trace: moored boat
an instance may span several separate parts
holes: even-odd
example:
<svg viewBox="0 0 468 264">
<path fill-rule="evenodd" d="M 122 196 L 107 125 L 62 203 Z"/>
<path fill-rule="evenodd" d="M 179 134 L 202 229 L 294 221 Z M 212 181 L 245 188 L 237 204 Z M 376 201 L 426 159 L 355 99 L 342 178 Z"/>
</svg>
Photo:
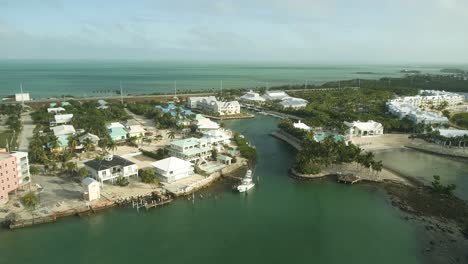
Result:
<svg viewBox="0 0 468 264">
<path fill-rule="evenodd" d="M 252 180 L 252 172 L 251 170 L 247 170 L 245 177 L 242 180 L 241 184 L 236 187 L 237 191 L 241 192 L 245 192 L 249 190 L 255 186 L 255 184 Z"/>
</svg>

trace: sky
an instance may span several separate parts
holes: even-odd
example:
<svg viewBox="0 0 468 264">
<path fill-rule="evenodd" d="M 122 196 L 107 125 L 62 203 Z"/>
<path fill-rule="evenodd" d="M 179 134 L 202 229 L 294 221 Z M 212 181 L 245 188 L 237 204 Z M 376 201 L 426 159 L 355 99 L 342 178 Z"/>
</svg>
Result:
<svg viewBox="0 0 468 264">
<path fill-rule="evenodd" d="M 0 59 L 57 59 L 193 61 L 256 61 L 324 63 L 468 63 L 468 0 L 243 0 L 78 0 L 0 0 Z"/>
</svg>

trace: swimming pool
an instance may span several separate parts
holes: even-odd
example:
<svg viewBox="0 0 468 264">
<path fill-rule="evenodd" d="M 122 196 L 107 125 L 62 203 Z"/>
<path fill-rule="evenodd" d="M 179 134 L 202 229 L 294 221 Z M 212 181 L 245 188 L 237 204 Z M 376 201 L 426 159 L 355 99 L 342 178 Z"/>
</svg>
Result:
<svg viewBox="0 0 468 264">
<path fill-rule="evenodd" d="M 344 136 L 338 135 L 334 135 L 330 133 L 321 133 L 323 134 L 318 134 L 314 135 L 314 137 L 315 141 L 319 142 L 323 141 L 326 137 L 330 136 L 334 137 L 332 138 L 337 142 L 344 141 Z"/>
</svg>

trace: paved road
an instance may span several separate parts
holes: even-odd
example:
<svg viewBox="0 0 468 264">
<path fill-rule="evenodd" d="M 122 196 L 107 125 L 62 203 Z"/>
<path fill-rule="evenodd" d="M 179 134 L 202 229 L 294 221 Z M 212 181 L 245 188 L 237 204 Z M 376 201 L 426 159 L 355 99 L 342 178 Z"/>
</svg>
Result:
<svg viewBox="0 0 468 264">
<path fill-rule="evenodd" d="M 22 113 L 21 118 L 22 123 L 23 127 L 22 131 L 19 137 L 19 145 L 18 150 L 27 152 L 28 150 L 30 140 L 31 141 L 35 125 L 34 125 L 29 111 L 26 113 Z"/>
</svg>

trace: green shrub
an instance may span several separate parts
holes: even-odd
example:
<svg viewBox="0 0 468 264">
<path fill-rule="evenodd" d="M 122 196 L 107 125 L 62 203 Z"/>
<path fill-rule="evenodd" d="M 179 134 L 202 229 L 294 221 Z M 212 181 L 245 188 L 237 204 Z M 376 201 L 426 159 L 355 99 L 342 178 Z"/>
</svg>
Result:
<svg viewBox="0 0 468 264">
<path fill-rule="evenodd" d="M 130 185 L 129 184 L 129 182 L 127 178 L 120 176 L 116 179 L 116 183 L 115 181 L 116 185 L 117 185 L 122 187 Z"/>
</svg>

